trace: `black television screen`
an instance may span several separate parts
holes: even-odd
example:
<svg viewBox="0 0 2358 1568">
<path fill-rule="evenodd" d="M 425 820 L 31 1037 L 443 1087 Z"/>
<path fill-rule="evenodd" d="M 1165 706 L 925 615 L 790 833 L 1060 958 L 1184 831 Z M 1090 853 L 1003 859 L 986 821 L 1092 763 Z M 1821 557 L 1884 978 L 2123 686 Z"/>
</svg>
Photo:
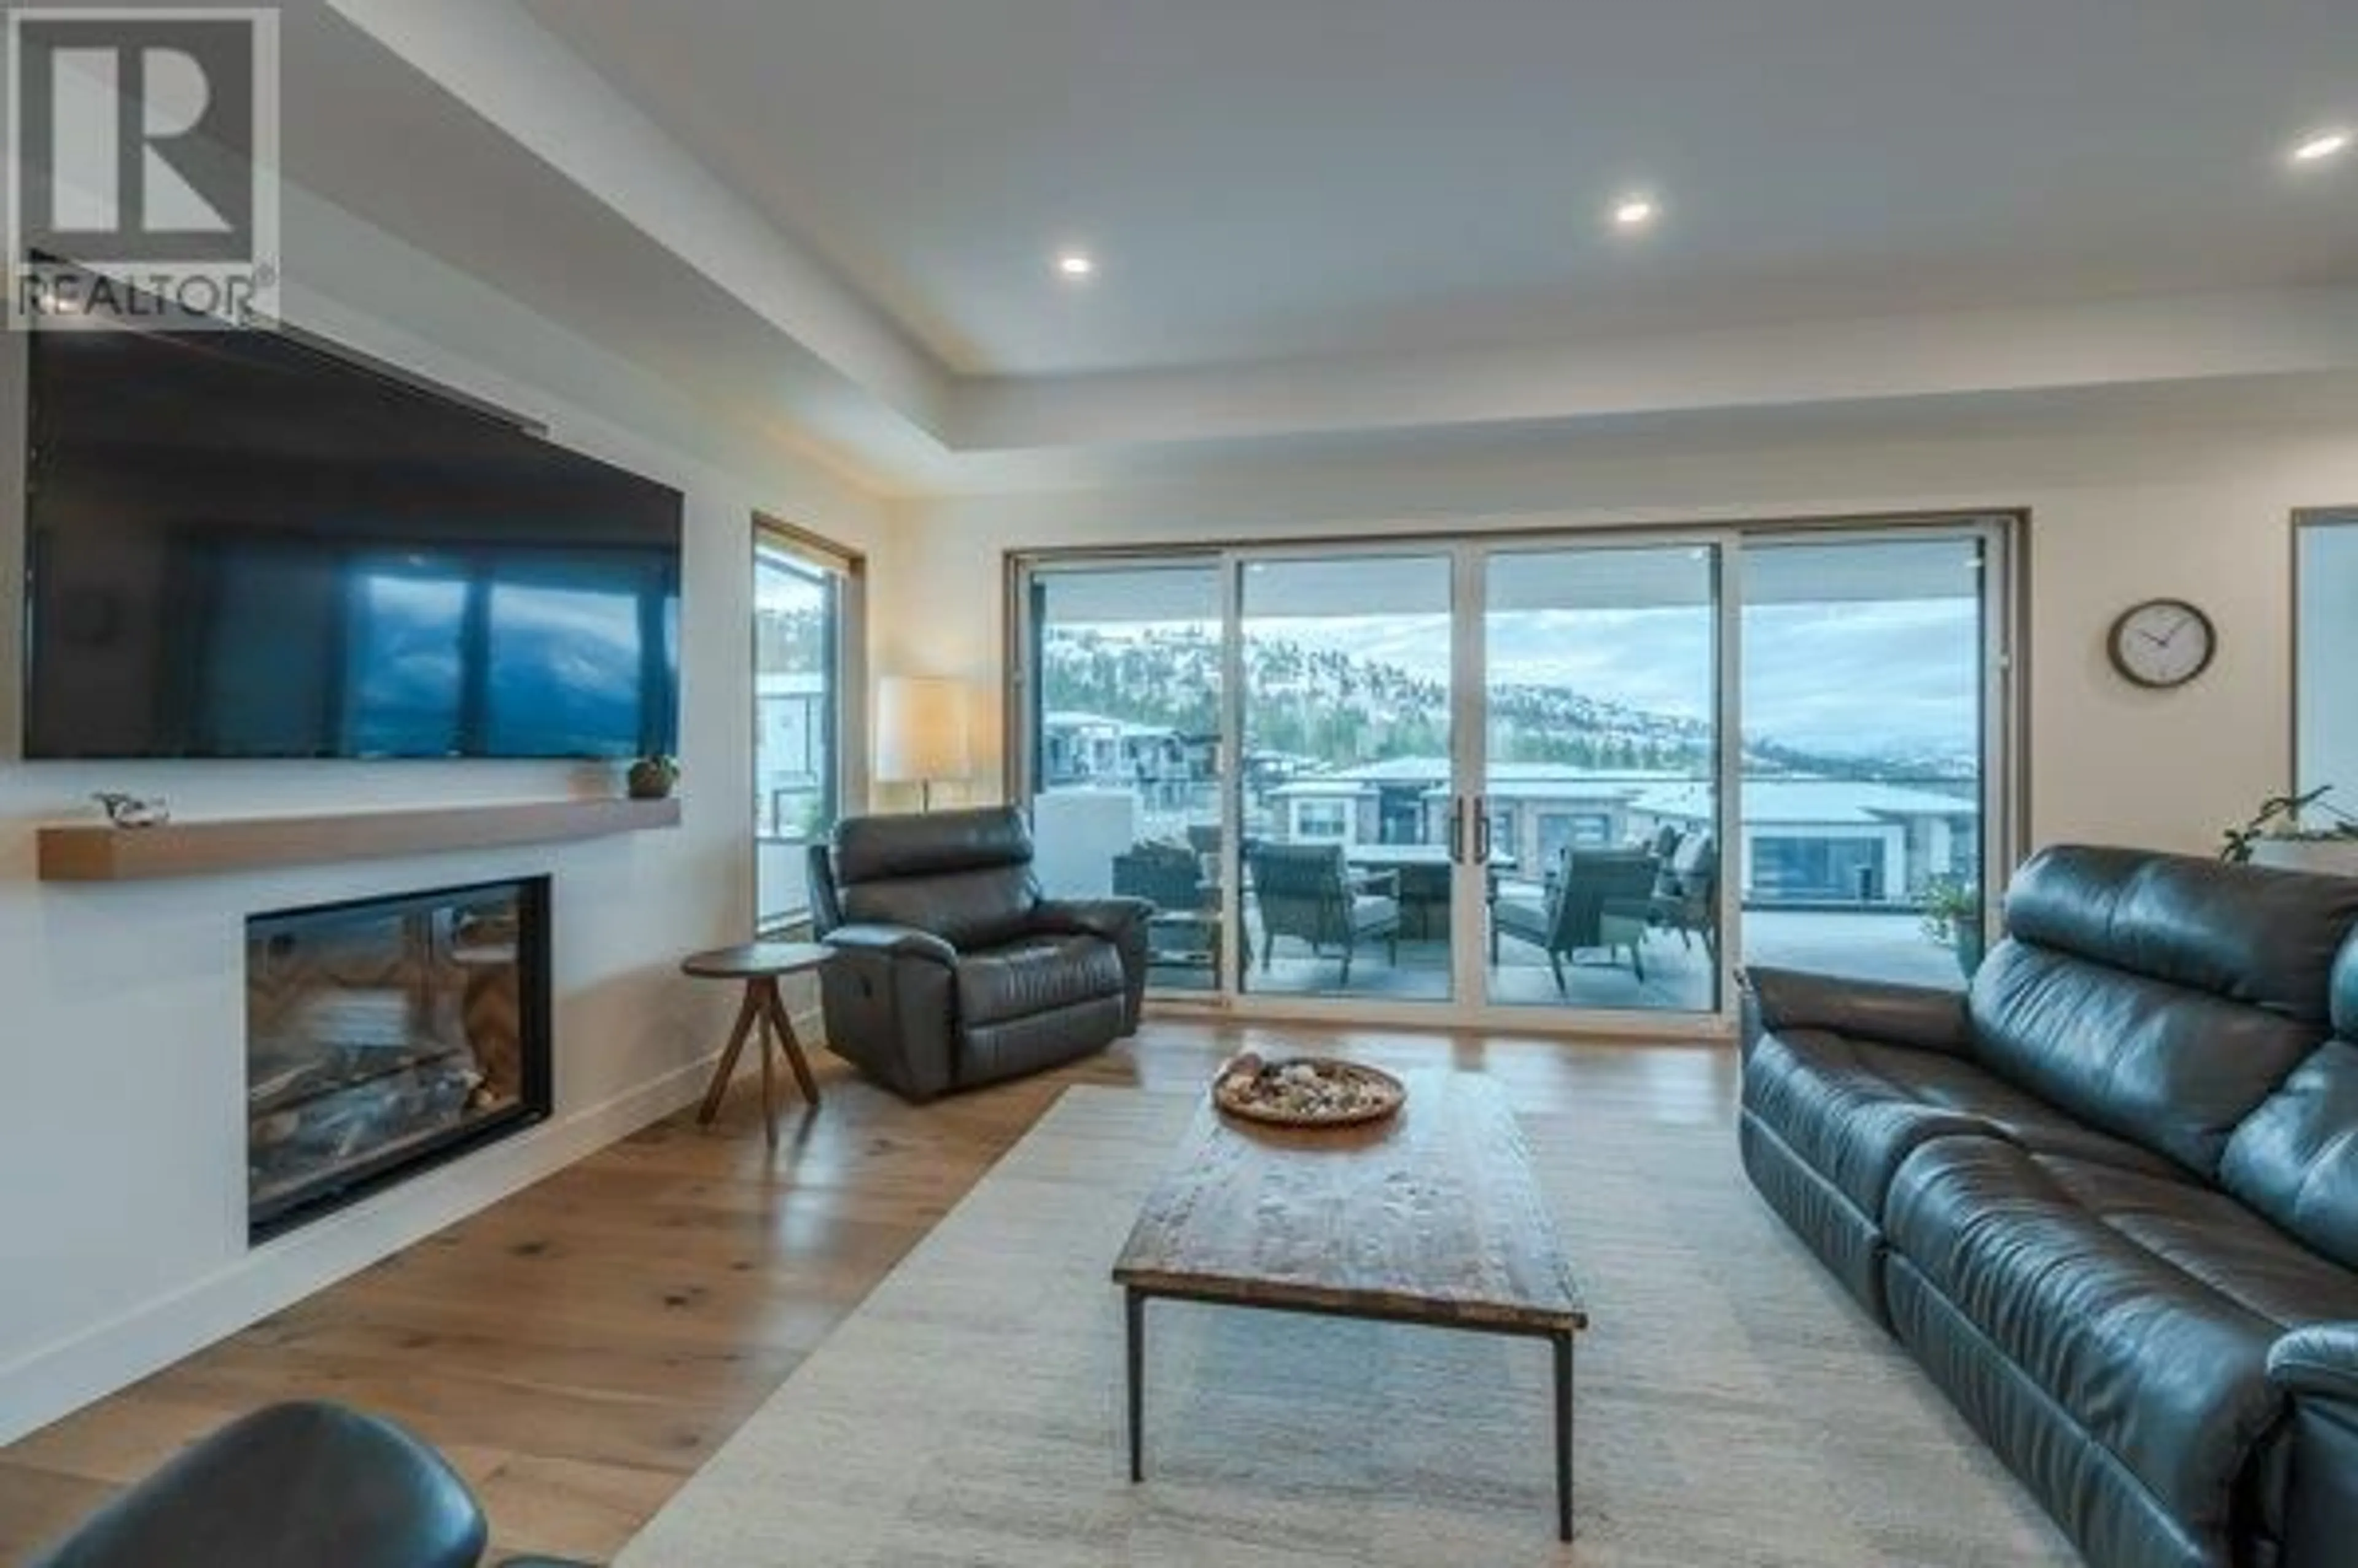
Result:
<svg viewBox="0 0 2358 1568">
<path fill-rule="evenodd" d="M 35 333 L 29 338 L 25 754 L 29 758 L 622 757 L 676 750 L 682 498 L 667 487 L 558 447 L 504 420 L 273 333 L 91 330 Z"/>
</svg>

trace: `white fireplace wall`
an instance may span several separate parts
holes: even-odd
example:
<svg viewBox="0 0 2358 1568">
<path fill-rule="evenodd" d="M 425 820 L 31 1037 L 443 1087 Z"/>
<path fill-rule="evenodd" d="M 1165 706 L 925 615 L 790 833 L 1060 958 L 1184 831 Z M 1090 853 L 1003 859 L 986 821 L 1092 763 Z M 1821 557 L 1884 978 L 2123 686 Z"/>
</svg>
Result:
<svg viewBox="0 0 2358 1568">
<path fill-rule="evenodd" d="M 45 821 L 90 816 L 95 788 L 165 794 L 182 816 L 512 801 L 614 787 L 612 770 L 539 763 L 27 763 L 16 759 L 24 368 L 21 339 L 0 335 L 0 1442 L 11 1438 L 295 1299 L 693 1098 L 737 999 L 676 975 L 680 954 L 746 935 L 752 908 L 749 525 L 756 509 L 873 551 L 883 518 L 874 501 L 779 445 L 727 429 L 679 395 L 499 294 L 349 217 L 288 190 L 289 270 L 290 287 L 289 319 L 362 351 L 547 421 L 555 438 L 676 486 L 686 494 L 682 827 L 604 840 L 142 884 L 69 886 L 35 880 L 32 828 Z M 244 916 L 254 912 L 540 872 L 552 874 L 555 1113 L 549 1122 L 251 1251 L 246 1248 L 243 1005 Z"/>
</svg>

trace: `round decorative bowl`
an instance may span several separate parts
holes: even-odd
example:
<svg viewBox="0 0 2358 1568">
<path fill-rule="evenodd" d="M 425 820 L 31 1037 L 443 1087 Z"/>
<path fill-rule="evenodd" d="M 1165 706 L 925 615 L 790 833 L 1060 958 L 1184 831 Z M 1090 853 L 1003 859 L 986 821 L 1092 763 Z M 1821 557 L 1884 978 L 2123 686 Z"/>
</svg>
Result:
<svg viewBox="0 0 2358 1568">
<path fill-rule="evenodd" d="M 1225 1063 L 1215 1078 L 1212 1091 L 1215 1103 L 1226 1114 L 1265 1124 L 1294 1128 L 1326 1128 L 1357 1126 L 1383 1119 L 1396 1114 L 1406 1099 L 1406 1087 L 1397 1078 L 1379 1069 L 1330 1057 L 1300 1057 L 1268 1060 L 1249 1053 Z"/>
</svg>

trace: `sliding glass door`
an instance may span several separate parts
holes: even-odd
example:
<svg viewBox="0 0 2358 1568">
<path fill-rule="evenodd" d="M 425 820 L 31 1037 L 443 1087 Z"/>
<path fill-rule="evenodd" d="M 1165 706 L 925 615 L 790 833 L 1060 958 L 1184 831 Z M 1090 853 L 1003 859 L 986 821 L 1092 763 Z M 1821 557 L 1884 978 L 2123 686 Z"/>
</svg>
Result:
<svg viewBox="0 0 2358 1568">
<path fill-rule="evenodd" d="M 2008 523 L 1966 518 L 1952 525 L 1866 532 L 1719 529 L 1207 549 L 1189 557 L 1029 563 L 1017 576 L 1013 752 L 1020 760 L 1049 892 L 1130 893 L 1152 900 L 1153 986 L 1260 1013 L 1455 1022 L 1725 1023 L 1738 961 L 1933 983 L 1960 984 L 1979 945 L 1987 860 L 2007 838 L 2004 719 L 2013 676 L 2006 650 Z"/>
<path fill-rule="evenodd" d="M 1466 849 L 1463 824 L 1454 845 L 1450 827 L 1461 795 L 1452 754 L 1454 557 L 1448 553 L 1320 554 L 1305 557 L 1258 558 L 1241 562 L 1238 624 L 1242 665 L 1239 765 L 1231 770 L 1242 873 L 1241 917 L 1252 962 L 1238 976 L 1242 990 L 1257 995 L 1437 1002 L 1452 997 L 1455 863 Z"/>
<path fill-rule="evenodd" d="M 1746 736 L 1741 835 L 1728 867 L 1742 895 L 1745 963 L 1948 987 L 1962 985 L 1981 951 L 1985 858 L 2005 656 L 1996 619 L 2001 541 L 1983 528 L 1948 535 L 1852 538 L 1823 534 L 1748 541 L 1743 556 L 1743 719 Z"/>
<path fill-rule="evenodd" d="M 1487 556 L 1482 611 L 1486 751 L 1479 802 L 1488 825 L 1485 995 L 1496 1005 L 1622 1011 L 1716 1012 L 1722 995 L 1719 942 L 1721 547 L 1711 541 L 1650 545 L 1498 549 Z"/>
<path fill-rule="evenodd" d="M 1044 891 L 1058 897 L 1137 896 L 1156 905 L 1149 932 L 1151 981 L 1159 989 L 1200 992 L 1218 989 L 1224 950 L 1219 772 L 1225 655 L 1222 573 L 1217 563 L 1093 567 L 1035 574 L 1029 582 L 1027 613 L 1030 720 L 1024 740 L 1039 876 Z"/>
</svg>

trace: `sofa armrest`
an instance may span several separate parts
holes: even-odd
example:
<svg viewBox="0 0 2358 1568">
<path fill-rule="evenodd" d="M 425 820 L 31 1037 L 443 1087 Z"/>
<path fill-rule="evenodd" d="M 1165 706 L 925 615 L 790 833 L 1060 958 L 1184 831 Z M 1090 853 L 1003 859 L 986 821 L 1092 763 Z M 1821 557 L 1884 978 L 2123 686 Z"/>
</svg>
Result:
<svg viewBox="0 0 2358 1568">
<path fill-rule="evenodd" d="M 956 948 L 939 936 L 911 927 L 882 924 L 854 924 L 837 927 L 823 940 L 837 957 L 819 969 L 827 1047 L 905 1098 L 923 1102 L 958 1086 Z"/>
<path fill-rule="evenodd" d="M 2285 1334 L 2274 1343 L 2266 1363 L 2270 1383 L 2289 1399 L 2290 1413 L 2281 1479 L 2279 1568 L 2336 1568 L 2349 1561 L 2349 1543 L 2358 1537 L 2358 1321 L 2318 1324 Z"/>
<path fill-rule="evenodd" d="M 943 938 L 913 927 L 875 924 L 857 924 L 839 926 L 826 935 L 824 945 L 849 952 L 926 959 L 946 967 L 956 966 L 957 951 Z"/>
<path fill-rule="evenodd" d="M 1155 905 L 1149 900 L 1124 895 L 1084 900 L 1044 900 L 1035 905 L 1033 919 L 1035 929 L 1061 934 L 1095 935 L 1119 944 L 1134 926 L 1141 925 L 1154 913 Z"/>
<path fill-rule="evenodd" d="M 1937 988 L 1846 979 L 1750 965 L 1741 972 L 1750 1014 L 1757 1016 L 1758 1027 L 1770 1031 L 1812 1029 L 1964 1057 L 1973 1055 L 1972 1028 L 1964 993 Z"/>
<path fill-rule="evenodd" d="M 2342 1322 L 2315 1325 L 2289 1332 L 2276 1341 L 2267 1359 L 2267 1371 L 2271 1383 L 2289 1396 L 2333 1398 L 2358 1405 L 2358 1323 Z"/>
<path fill-rule="evenodd" d="M 1156 908 L 1150 900 L 1121 896 L 1085 900 L 1044 900 L 1034 907 L 1033 928 L 1055 933 L 1096 936 L 1116 948 L 1124 974 L 1123 1036 L 1133 1034 L 1139 1027 L 1149 975 L 1148 923 Z"/>
</svg>

